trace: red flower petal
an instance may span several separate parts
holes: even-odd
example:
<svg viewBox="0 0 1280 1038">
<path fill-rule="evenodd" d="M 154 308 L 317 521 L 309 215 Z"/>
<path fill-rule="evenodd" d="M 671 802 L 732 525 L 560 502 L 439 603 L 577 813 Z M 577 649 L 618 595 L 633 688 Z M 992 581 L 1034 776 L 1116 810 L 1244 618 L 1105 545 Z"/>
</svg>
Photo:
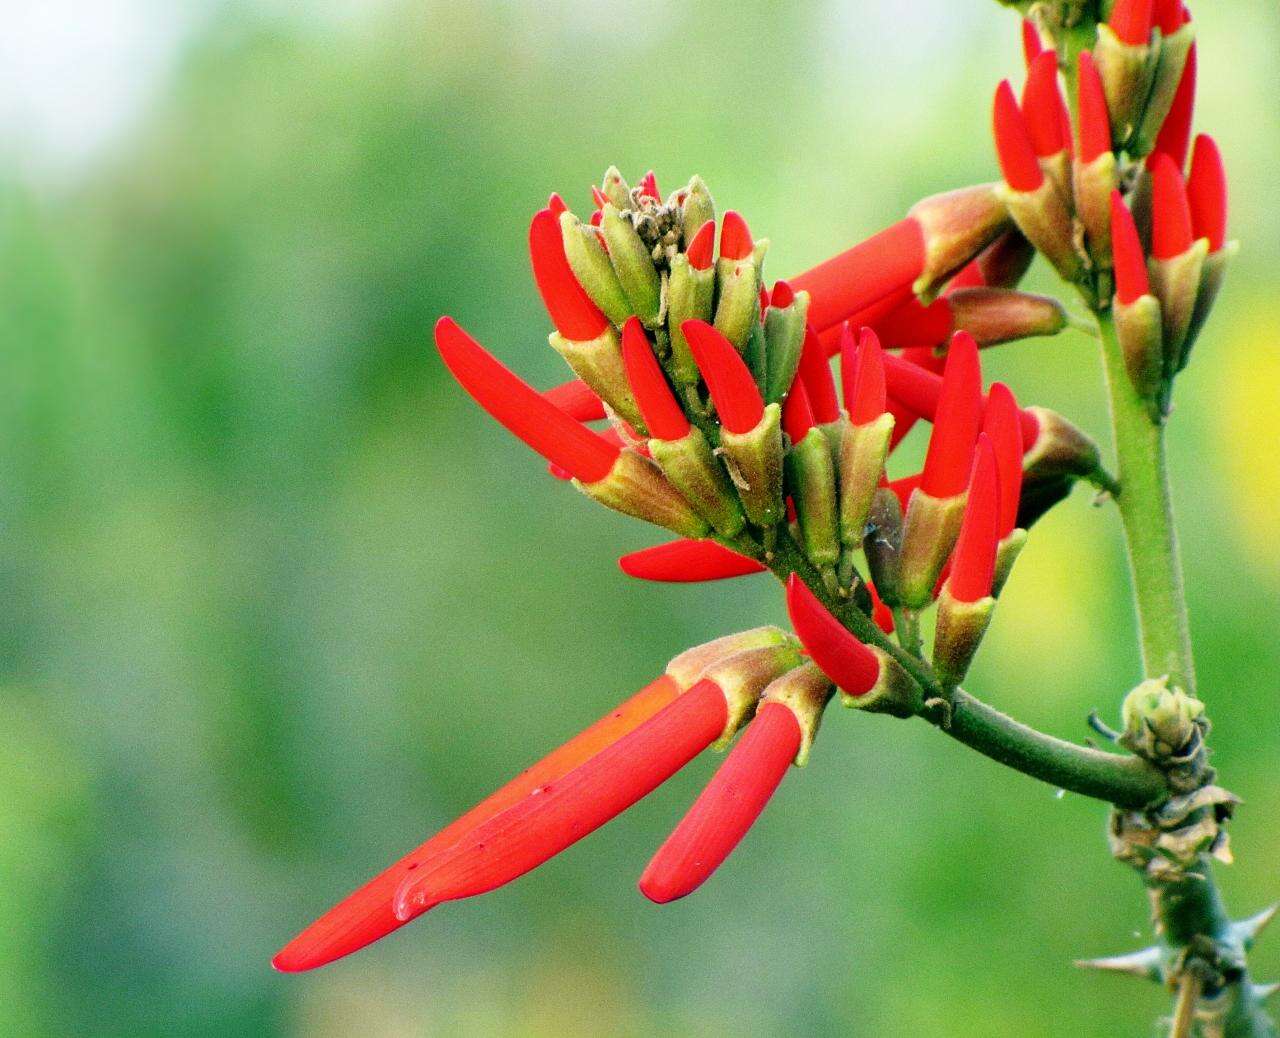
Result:
<svg viewBox="0 0 1280 1038">
<path fill-rule="evenodd" d="M 1189 147 L 1196 88 L 1197 58 L 1196 46 L 1193 42 L 1187 54 L 1185 65 L 1168 114 L 1161 127 L 1152 151 L 1167 154 L 1179 170 L 1185 167 Z"/>
<path fill-rule="evenodd" d="M 973 451 L 980 429 L 983 406 L 980 363 L 976 343 L 968 333 L 958 331 L 951 340 L 922 478 L 922 489 L 933 497 L 949 497 L 962 492 L 967 482 Z"/>
<path fill-rule="evenodd" d="M 1109 21 L 1109 25 L 1120 40 L 1131 45 L 1142 45 L 1148 43 L 1152 24 L 1152 0 L 1116 0 Z"/>
<path fill-rule="evenodd" d="M 1027 192 L 1034 191 L 1043 182 L 1044 176 L 1037 159 L 1026 124 L 1008 81 L 1003 80 L 996 91 L 993 112 L 993 124 L 997 155 L 1004 179 L 1012 190 Z"/>
<path fill-rule="evenodd" d="M 432 856 L 445 850 L 470 830 L 529 795 L 534 788 L 557 779 L 643 723 L 679 696 L 680 686 L 665 674 L 521 774 L 325 913 L 291 941 L 272 959 L 274 968 L 290 973 L 319 967 L 351 953 L 396 930 L 406 922 L 395 915 L 392 902 L 402 882 Z"/>
<path fill-rule="evenodd" d="M 1101 78 L 1091 55 L 1088 51 L 1081 51 L 1078 60 L 1078 91 L 1080 154 L 1083 162 L 1090 163 L 1100 155 L 1111 151 L 1111 134 L 1108 110 Z"/>
<path fill-rule="evenodd" d="M 874 584 L 867 581 L 867 588 L 870 594 L 873 606 L 872 619 L 885 634 L 892 634 L 895 628 L 892 610 L 882 600 Z"/>
<path fill-rule="evenodd" d="M 786 602 L 793 629 L 814 662 L 846 694 L 854 696 L 865 694 L 874 687 L 879 678 L 881 666 L 879 658 L 832 615 L 796 574 L 792 573 L 787 580 Z"/>
<path fill-rule="evenodd" d="M 555 327 L 566 338 L 575 341 L 589 341 L 601 335 L 610 324 L 576 279 L 565 255 L 558 217 L 549 209 L 542 209 L 533 217 L 529 233 L 529 249 L 536 284 Z"/>
<path fill-rule="evenodd" d="M 650 170 L 643 177 L 639 186 L 641 196 L 645 196 L 660 202 L 661 198 L 658 188 L 655 172 Z"/>
<path fill-rule="evenodd" d="M 682 539 L 654 546 L 624 555 L 619 560 L 619 567 L 630 577 L 658 582 L 689 583 L 725 579 L 766 572 L 765 566 L 712 540 L 692 540 Z"/>
<path fill-rule="evenodd" d="M 793 444 L 798 444 L 815 424 L 814 418 L 808 394 L 802 380 L 796 379 L 783 403 L 781 419 L 783 429 Z"/>
<path fill-rule="evenodd" d="M 721 258 L 737 261 L 749 257 L 754 249 L 754 240 L 744 218 L 737 211 L 729 210 L 723 216 L 721 230 L 720 253 Z"/>
<path fill-rule="evenodd" d="M 1127 306 L 1150 291 L 1146 261 L 1133 217 L 1123 201 L 1118 190 L 1113 190 L 1111 194 L 1111 233 L 1116 286 L 1116 298 Z"/>
<path fill-rule="evenodd" d="M 623 358 L 627 378 L 651 437 L 664 440 L 677 440 L 686 435 L 690 428 L 690 423 L 672 393 L 641 322 L 637 317 L 631 316 L 623 327 L 622 344 Z"/>
<path fill-rule="evenodd" d="M 547 460 L 565 469 L 584 482 L 594 482 L 608 475 L 620 453 L 618 448 L 570 417 L 525 383 L 466 333 L 450 317 L 441 317 L 435 326 L 435 340 L 442 359 L 462 387 L 497 421 Z"/>
<path fill-rule="evenodd" d="M 1023 446 L 1018 404 L 1012 392 L 1003 382 L 994 382 L 989 392 L 983 418 L 983 433 L 989 440 L 993 449 L 999 480 L 1000 518 L 998 532 L 1000 539 L 1007 535 L 1016 527 L 1023 475 Z"/>
<path fill-rule="evenodd" d="M 1152 16 L 1154 24 L 1160 29 L 1162 35 L 1167 36 L 1178 30 L 1189 18 L 1185 10 L 1182 0 L 1154 0 L 1152 7 Z"/>
<path fill-rule="evenodd" d="M 406 878 L 396 895 L 396 915 L 407 916 L 445 901 L 474 896 L 496 889 L 541 865 L 646 796 L 720 736 L 729 718 L 725 695 L 715 682 L 702 680 L 629 733 L 563 775 L 534 787 L 519 801 L 461 836 L 454 844 Z"/>
<path fill-rule="evenodd" d="M 573 379 L 546 391 L 541 395 L 575 420 L 581 422 L 588 422 L 604 419 L 606 414 L 603 402 L 592 389 L 579 379 Z"/>
<path fill-rule="evenodd" d="M 770 305 L 776 308 L 784 309 L 792 305 L 795 296 L 794 291 L 786 280 L 779 279 L 775 284 L 772 291 Z"/>
<path fill-rule="evenodd" d="M 698 270 L 706 270 L 711 266 L 714 257 L 713 252 L 715 233 L 715 225 L 713 220 L 707 220 L 697 231 L 686 249 L 686 255 L 691 266 Z"/>
<path fill-rule="evenodd" d="M 1213 138 L 1206 134 L 1199 134 L 1196 140 L 1186 187 L 1195 238 L 1208 238 L 1210 252 L 1216 252 L 1225 244 L 1227 216 L 1227 180 L 1220 152 Z"/>
<path fill-rule="evenodd" d="M 637 885 L 646 898 L 661 905 L 692 893 L 715 872 L 742 839 L 768 803 L 800 749 L 801 731 L 796 717 L 790 708 L 778 702 L 765 702 L 704 790 L 647 866 Z"/>
<path fill-rule="evenodd" d="M 845 401 L 850 420 L 853 425 L 864 425 L 877 419 L 885 413 L 887 397 L 883 353 L 877 335 L 871 328 L 863 328 L 860 335 L 856 363 L 852 365 L 855 375 L 852 384 L 845 384 Z"/>
<path fill-rule="evenodd" d="M 890 348 L 935 347 L 947 341 L 954 329 L 952 308 L 944 294 L 926 306 L 913 296 L 875 323 L 875 329 L 882 342 Z M 948 288 L 983 284 L 980 271 L 975 263 L 971 263 L 956 276 Z"/>
<path fill-rule="evenodd" d="M 982 433 L 977 443 L 965 511 L 959 535 L 952 557 L 948 588 L 952 597 L 961 602 L 974 602 L 990 594 L 994 577 L 996 553 L 999 539 L 1000 501 L 996 461 L 990 440 Z"/>
<path fill-rule="evenodd" d="M 809 324 L 806 328 L 798 370 L 799 378 L 803 381 L 816 422 L 822 424 L 834 421 L 839 417 L 840 411 L 834 380 L 826 352 L 823 348 L 813 327 Z"/>
<path fill-rule="evenodd" d="M 1021 37 L 1025 62 L 1029 69 L 1035 58 L 1043 51 L 1043 45 L 1038 30 L 1030 20 L 1024 19 L 1021 24 Z"/>
<path fill-rule="evenodd" d="M 712 326 L 700 320 L 684 321 L 681 327 L 725 428 L 734 433 L 746 433 L 755 428 L 763 416 L 764 404 L 758 388 L 750 371 L 730 342 Z"/>
<path fill-rule="evenodd" d="M 1058 81 L 1057 55 L 1055 51 L 1044 51 L 1031 63 L 1023 96 L 1023 109 L 1030 138 L 1036 154 L 1041 157 L 1057 156 L 1065 147 L 1062 116 L 1064 105 Z"/>
<path fill-rule="evenodd" d="M 1182 175 L 1168 155 L 1155 155 L 1150 167 L 1153 179 L 1151 253 L 1155 259 L 1168 259 L 1181 255 L 1189 249 L 1194 241 L 1190 208 Z"/>
</svg>

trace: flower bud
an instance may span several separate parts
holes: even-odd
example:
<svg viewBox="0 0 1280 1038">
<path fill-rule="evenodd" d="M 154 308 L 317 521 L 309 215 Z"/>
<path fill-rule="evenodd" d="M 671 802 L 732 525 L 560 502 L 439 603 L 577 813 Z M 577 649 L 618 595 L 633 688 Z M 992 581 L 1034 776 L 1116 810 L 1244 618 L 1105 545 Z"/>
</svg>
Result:
<svg viewBox="0 0 1280 1038">
<path fill-rule="evenodd" d="M 1037 430 L 1036 435 L 1024 457 L 1024 480 L 1028 482 L 1049 480 L 1056 477 L 1087 478 L 1096 474 L 1101 464 L 1101 455 L 1095 442 L 1061 415 L 1044 407 L 1032 405 L 1022 410 L 1034 420 Z M 1019 526 L 1027 526 L 1020 521 Z"/>
<path fill-rule="evenodd" d="M 786 282 L 780 282 L 775 287 L 773 299 L 765 315 L 764 333 L 766 349 L 764 399 L 768 402 L 781 402 L 794 382 L 799 365 L 806 332 L 806 321 L 809 310 L 810 298 L 808 292 L 791 293 L 789 285 L 785 293 L 779 290 Z"/>
<path fill-rule="evenodd" d="M 885 413 L 867 423 L 857 426 L 850 422 L 843 425 L 839 452 L 840 504 L 840 541 L 852 549 L 862 542 L 884 467 L 894 426 L 893 414 Z"/>
<path fill-rule="evenodd" d="M 1123 732 L 1120 740 L 1126 747 L 1146 758 L 1161 762 L 1184 756 L 1195 738 L 1207 732 L 1208 723 L 1203 702 L 1179 688 L 1169 688 L 1168 676 L 1144 681 L 1127 695 L 1122 708 Z"/>
<path fill-rule="evenodd" d="M 1117 191 L 1112 191 L 1110 204 L 1115 267 L 1116 292 L 1113 301 L 1113 314 L 1129 380 L 1138 394 L 1159 408 L 1158 398 L 1166 376 L 1160 304 L 1150 292 L 1146 264 L 1134 221 Z"/>
<path fill-rule="evenodd" d="M 745 518 L 735 490 L 724 469 L 715 457 L 705 437 L 697 427 L 690 426 L 685 435 L 677 440 L 650 439 L 649 446 L 652 456 L 668 479 L 695 511 L 711 525 L 720 536 L 733 540 L 745 526 Z"/>
<path fill-rule="evenodd" d="M 602 479 L 592 482 L 584 482 L 575 478 L 574 483 L 584 493 L 603 504 L 620 512 L 664 527 L 684 537 L 696 539 L 706 536 L 710 529 L 708 523 L 692 509 L 689 503 L 667 479 L 653 461 L 632 450 L 624 450 L 619 453 L 611 471 Z"/>
<path fill-rule="evenodd" d="M 1118 166 L 1112 149 L 1109 117 L 1103 84 L 1088 51 L 1080 53 L 1078 65 L 1078 99 L 1080 138 L 1073 169 L 1075 209 L 1085 230 L 1085 243 L 1095 269 L 1101 273 L 1111 266 L 1110 198 L 1118 183 Z M 1102 298 L 1107 295 L 1106 287 L 1102 286 Z"/>
<path fill-rule="evenodd" d="M 1151 152 L 1165 122 L 1169 116 L 1180 87 L 1194 41 L 1194 31 L 1189 21 L 1174 31 L 1161 36 L 1150 89 L 1140 121 L 1128 145 L 1128 150 L 1133 157 L 1141 157 Z"/>
<path fill-rule="evenodd" d="M 998 598 L 1011 573 L 1013 567 L 1027 540 L 1027 530 L 1016 527 L 1001 539 L 997 551 L 994 577 L 992 585 L 992 596 Z"/>
<path fill-rule="evenodd" d="M 917 609 L 929 605 L 940 573 L 956 543 L 965 509 L 965 493 L 944 497 L 935 497 L 918 488 L 911 493 L 904 518 L 901 547 L 898 560 L 897 598 L 902 605 Z"/>
<path fill-rule="evenodd" d="M 801 737 L 794 761 L 796 767 L 803 767 L 806 763 L 825 708 L 834 692 L 832 682 L 814 662 L 806 662 L 783 674 L 769 684 L 761 698 L 761 706 L 771 703 L 780 704 L 791 711 L 799 725 Z"/>
<path fill-rule="evenodd" d="M 742 651 L 724 658 L 708 666 L 699 679 L 716 682 L 722 691 L 728 708 L 726 722 L 720 737 L 712 744 L 714 749 L 725 750 L 738 731 L 754 713 L 763 693 L 796 668 L 806 665 L 795 641 L 788 639 L 782 643 Z"/>
<path fill-rule="evenodd" d="M 630 311 L 640 318 L 647 328 L 658 326 L 661 307 L 661 280 L 648 249 L 630 219 L 625 217 L 614 204 L 606 204 L 602 210 L 601 229 L 608 247 L 609 257 L 623 291 L 630 305 Z"/>
<path fill-rule="evenodd" d="M 631 190 L 627 183 L 616 166 L 610 166 L 606 171 L 603 178 L 600 193 L 606 201 L 619 210 L 629 209 L 631 205 Z"/>
<path fill-rule="evenodd" d="M 951 309 L 954 329 L 968 331 L 981 346 L 993 345 L 1028 337 L 1056 335 L 1067 326 L 1067 314 L 1061 303 L 1055 298 L 1010 289 L 968 286 L 949 293 L 946 299 Z"/>
<path fill-rule="evenodd" d="M 909 211 L 909 218 L 919 226 L 924 244 L 924 265 L 912 286 L 915 294 L 929 301 L 951 277 L 1010 227 L 1010 215 L 996 184 L 982 184 L 928 197 L 915 204 Z"/>
<path fill-rule="evenodd" d="M 791 635 L 776 626 L 764 626 L 720 637 L 686 650 L 674 657 L 667 665 L 665 673 L 679 684 L 682 690 L 690 688 L 700 680 L 709 667 L 734 655 L 754 649 L 780 646 L 791 642 Z"/>
<path fill-rule="evenodd" d="M 710 222 L 714 228 L 715 214 L 714 201 L 705 183 L 700 176 L 694 175 L 689 181 L 682 204 L 682 216 L 683 238 L 687 248 L 695 236 L 706 223 Z"/>
<path fill-rule="evenodd" d="M 871 578 L 882 601 L 889 607 L 899 605 L 898 588 L 899 557 L 903 528 L 902 507 L 896 494 L 889 487 L 880 487 L 874 493 L 868 514 L 863 537 L 863 545 Z"/>
<path fill-rule="evenodd" d="M 720 257 L 716 264 L 717 298 L 714 325 L 734 346 L 740 353 L 746 348 L 750 334 L 758 322 L 760 275 L 764 254 L 768 247 L 767 240 L 754 242 L 745 223 L 739 215 L 731 211 L 723 217 Z"/>
<path fill-rule="evenodd" d="M 787 454 L 785 464 L 786 484 L 797 513 L 801 543 L 808 558 L 821 569 L 833 567 L 840 558 L 840 540 L 837 529 L 836 473 L 829 442 L 821 428 L 814 426 Z"/>
<path fill-rule="evenodd" d="M 711 321 L 715 286 L 715 271 L 710 267 L 698 270 L 684 253 L 673 256 L 668 283 L 668 319 L 672 351 L 671 366 L 676 379 L 682 386 L 697 386 L 700 376 L 682 329 L 683 322 L 690 320 Z"/>
<path fill-rule="evenodd" d="M 1159 154 L 1152 163 L 1152 221 L 1151 254 L 1148 260 L 1148 271 L 1153 294 L 1160 300 L 1166 371 L 1176 371 L 1181 360 L 1199 293 L 1204 264 L 1210 244 L 1206 238 L 1194 239 L 1190 212 L 1185 185 L 1181 174 L 1167 155 Z"/>
<path fill-rule="evenodd" d="M 1112 132 L 1112 139 L 1117 149 L 1124 147 L 1135 135 L 1156 71 L 1153 49 L 1149 42 L 1131 42 L 1121 39 L 1111 25 L 1102 22 L 1098 27 L 1097 41 L 1093 50 L 1093 54 L 1105 93 Z"/>
<path fill-rule="evenodd" d="M 960 601 L 952 596 L 948 585 L 944 584 L 937 599 L 937 619 L 932 656 L 934 670 L 943 686 L 954 687 L 962 681 L 985 633 L 995 606 L 995 597 L 987 596 L 972 602 Z"/>
<path fill-rule="evenodd" d="M 566 211 L 559 218 L 566 256 L 576 278 L 593 301 L 605 314 L 614 325 L 621 326 L 632 313 L 630 304 L 624 292 L 596 229 L 581 222 L 575 215 Z"/>
<path fill-rule="evenodd" d="M 766 572 L 766 567 L 756 560 L 724 546 L 713 540 L 697 540 L 679 539 L 625 554 L 618 559 L 619 567 L 626 575 L 639 579 L 667 583 L 693 583 L 729 579 Z"/>
<path fill-rule="evenodd" d="M 626 377 L 622 359 L 621 345 L 616 331 L 608 326 L 597 338 L 585 341 L 570 340 L 558 332 L 551 333 L 548 339 L 551 346 L 559 353 L 581 381 L 591 388 L 613 411 L 634 427 L 641 430 L 645 428 L 644 421 Z"/>
<path fill-rule="evenodd" d="M 781 431 L 781 409 L 777 403 L 766 405 L 757 425 L 746 433 L 736 433 L 723 425 L 721 429 L 721 449 L 745 512 L 750 520 L 758 526 L 769 527 L 781 521 L 785 515 L 782 490 L 783 482 L 783 449 Z"/>
</svg>

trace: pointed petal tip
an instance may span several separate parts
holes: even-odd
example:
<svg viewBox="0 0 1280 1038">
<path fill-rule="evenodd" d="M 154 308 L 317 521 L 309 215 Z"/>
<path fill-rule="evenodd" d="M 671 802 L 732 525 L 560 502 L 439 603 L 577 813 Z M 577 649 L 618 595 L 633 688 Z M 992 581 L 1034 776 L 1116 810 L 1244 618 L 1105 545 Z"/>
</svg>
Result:
<svg viewBox="0 0 1280 1038">
<path fill-rule="evenodd" d="M 1190 209 L 1184 180 L 1181 173 L 1168 155 L 1158 154 L 1151 166 L 1152 182 L 1152 212 L 1151 255 L 1157 259 L 1168 259 L 1182 255 L 1194 242 Z"/>
<path fill-rule="evenodd" d="M 745 434 L 755 428 L 764 415 L 764 403 L 752 374 L 729 340 L 710 324 L 700 320 L 689 320 L 682 323 L 681 327 L 699 370 L 702 374 L 724 427 L 735 434 Z"/>
<path fill-rule="evenodd" d="M 738 212 L 729 209 L 722 218 L 720 252 L 722 258 L 735 261 L 744 259 L 751 255 L 754 248 L 754 241 L 746 221 Z"/>
<path fill-rule="evenodd" d="M 686 248 L 686 255 L 691 266 L 698 270 L 707 270 L 711 265 L 713 260 L 715 229 L 714 221 L 708 219 L 696 232 Z"/>
<path fill-rule="evenodd" d="M 1228 207 L 1228 187 L 1224 164 L 1215 140 L 1209 134 L 1199 134 L 1195 140 L 1189 175 L 1186 184 L 1187 195 L 1195 238 L 1208 238 L 1210 252 L 1217 252 L 1225 244 Z"/>
<path fill-rule="evenodd" d="M 1100 156 L 1112 150 L 1110 119 L 1102 80 L 1092 55 L 1087 51 L 1081 51 L 1078 60 L 1078 75 L 1077 79 L 1079 120 L 1079 147 L 1081 160 L 1086 163 L 1092 162 Z"/>
<path fill-rule="evenodd" d="M 1058 84 L 1058 69 L 1056 52 L 1043 51 L 1033 61 L 1029 69 L 1023 100 L 1023 111 L 1032 143 L 1037 156 L 1044 158 L 1059 154 L 1065 147 L 1063 128 L 1063 102 Z"/>
<path fill-rule="evenodd" d="M 1002 80 L 996 91 L 993 109 L 993 128 L 997 154 L 1003 177 L 1010 188 L 1016 191 L 1029 192 L 1039 188 L 1044 179 L 1025 121 L 1008 80 Z"/>
<path fill-rule="evenodd" d="M 1121 41 L 1132 46 L 1140 46 L 1148 43 L 1152 25 L 1152 0 L 1116 0 L 1108 23 L 1115 34 Z"/>
<path fill-rule="evenodd" d="M 793 629 L 814 662 L 836 685 L 849 695 L 862 695 L 874 687 L 880 673 L 880 663 L 877 657 L 833 616 L 796 574 L 791 573 L 786 583 L 786 604 Z"/>
</svg>

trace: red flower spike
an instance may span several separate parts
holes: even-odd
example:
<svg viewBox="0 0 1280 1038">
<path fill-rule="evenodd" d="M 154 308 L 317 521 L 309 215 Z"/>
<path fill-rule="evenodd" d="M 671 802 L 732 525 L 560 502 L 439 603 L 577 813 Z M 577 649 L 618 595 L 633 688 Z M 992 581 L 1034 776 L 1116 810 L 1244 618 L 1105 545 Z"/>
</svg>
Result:
<svg viewBox="0 0 1280 1038">
<path fill-rule="evenodd" d="M 661 196 L 659 192 L 655 174 L 652 169 L 645 174 L 640 183 L 640 195 L 648 197 L 656 201 L 661 201 Z"/>
<path fill-rule="evenodd" d="M 1168 259 L 1182 255 L 1194 242 L 1190 209 L 1183 177 L 1169 156 L 1162 154 L 1155 157 L 1151 167 L 1153 181 L 1152 194 L 1152 214 L 1151 255 L 1157 259 Z"/>
<path fill-rule="evenodd" d="M 999 512 L 998 537 L 1002 539 L 1016 527 L 1023 475 L 1023 444 L 1018 405 L 1012 392 L 1003 382 L 996 382 L 991 385 L 984 411 L 982 433 L 990 442 L 993 449 L 998 478 L 1000 507 Z"/>
<path fill-rule="evenodd" d="M 1135 46 L 1141 46 L 1149 41 L 1152 23 L 1152 0 L 1116 0 L 1108 23 L 1115 34 L 1122 42 Z"/>
<path fill-rule="evenodd" d="M 622 338 L 622 350 L 626 377 L 651 437 L 663 440 L 679 440 L 690 431 L 690 423 L 672 393 L 642 324 L 637 317 L 631 316 L 624 324 Z"/>
<path fill-rule="evenodd" d="M 1152 7 L 1152 19 L 1154 23 L 1166 37 L 1177 31 L 1189 18 L 1186 13 L 1182 0 L 1154 0 Z"/>
<path fill-rule="evenodd" d="M 786 604 L 793 629 L 814 662 L 846 694 L 856 696 L 865 694 L 873 688 L 880 677 L 881 663 L 878 657 L 835 618 L 796 574 L 792 573 L 788 578 L 786 590 Z"/>
<path fill-rule="evenodd" d="M 609 327 L 609 322 L 577 281 L 565 255 L 559 219 L 550 209 L 542 209 L 533 217 L 529 232 L 529 247 L 535 281 L 553 323 L 562 336 L 573 341 L 589 341 L 598 337 Z"/>
<path fill-rule="evenodd" d="M 808 394 L 803 382 L 797 378 L 783 403 L 781 419 L 782 427 L 793 444 L 798 444 L 815 424 L 814 418 Z"/>
<path fill-rule="evenodd" d="M 791 279 L 790 284 L 795 291 L 808 291 L 811 298 L 808 320 L 820 334 L 846 320 L 857 318 L 862 323 L 871 323 L 861 314 L 888 298 L 896 297 L 894 305 L 911 294 L 911 285 L 924 269 L 926 258 L 925 242 L 920 223 L 908 217 L 844 252 Z"/>
<path fill-rule="evenodd" d="M 449 848 L 465 833 L 524 798 L 536 787 L 557 779 L 643 723 L 676 698 L 681 690 L 677 682 L 665 674 L 521 774 L 332 908 L 287 944 L 273 959 L 273 967 L 286 973 L 314 969 L 358 950 L 396 930 L 409 920 L 397 918 L 393 910 L 394 895 L 405 879 L 433 856 Z"/>
<path fill-rule="evenodd" d="M 449 317 L 441 317 L 435 327 L 435 342 L 444 362 L 459 383 L 477 403 L 509 431 L 549 461 L 566 470 L 585 483 L 596 482 L 609 474 L 620 452 L 616 447 L 566 414 L 518 377 L 474 340 Z"/>
<path fill-rule="evenodd" d="M 1038 30 L 1032 21 L 1024 19 L 1021 24 L 1021 37 L 1025 63 L 1029 69 L 1035 59 L 1043 50 L 1043 46 Z"/>
<path fill-rule="evenodd" d="M 751 255 L 754 248 L 754 241 L 748 226 L 743 217 L 735 211 L 729 210 L 723 216 L 721 228 L 720 258 L 736 261 L 745 259 Z"/>
<path fill-rule="evenodd" d="M 1008 80 L 1003 80 L 997 89 L 993 111 L 993 126 L 998 159 L 1004 180 L 1014 191 L 1028 192 L 1036 190 L 1044 179 L 1026 124 Z"/>
<path fill-rule="evenodd" d="M 1197 65 L 1197 51 L 1193 41 L 1188 52 L 1182 74 L 1168 113 L 1160 129 L 1153 148 L 1154 152 L 1167 154 L 1179 170 L 1185 167 L 1190 140 L 1195 97 Z"/>
<path fill-rule="evenodd" d="M 1221 155 L 1214 139 L 1206 134 L 1199 134 L 1196 139 L 1186 188 L 1195 238 L 1208 238 L 1210 253 L 1217 252 L 1225 244 L 1227 215 L 1227 182 Z"/>
<path fill-rule="evenodd" d="M 712 265 L 714 254 L 715 225 L 713 220 L 708 220 L 701 226 L 687 246 L 686 255 L 691 266 L 697 270 L 706 270 Z"/>
<path fill-rule="evenodd" d="M 704 679 L 629 733 L 567 773 L 535 787 L 523 799 L 461 836 L 454 845 L 410 875 L 396 894 L 395 913 L 401 917 L 446 901 L 479 895 L 502 886 L 541 865 L 645 797 L 719 737 L 728 721 L 728 703 L 718 684 Z"/>
<path fill-rule="evenodd" d="M 887 397 L 883 355 L 879 340 L 874 331 L 864 327 L 861 332 L 856 365 L 856 373 L 852 387 L 846 386 L 845 402 L 851 423 L 856 426 L 867 424 L 879 418 L 885 411 Z"/>
<path fill-rule="evenodd" d="M 575 420 L 581 422 L 589 422 L 607 418 L 603 402 L 592 389 L 579 379 L 573 379 L 546 391 L 541 395 Z"/>
<path fill-rule="evenodd" d="M 795 297 L 795 292 L 786 280 L 779 279 L 774 285 L 769 304 L 775 308 L 784 309 L 792 305 Z"/>
<path fill-rule="evenodd" d="M 948 352 L 934 422 L 923 471 L 921 487 L 925 493 L 938 498 L 950 497 L 963 491 L 968 477 L 974 446 L 979 434 L 983 408 L 980 362 L 976 343 L 968 333 L 958 331 L 952 338 Z"/>
<path fill-rule="evenodd" d="M 840 413 L 839 401 L 826 350 L 822 346 L 812 325 L 806 327 L 797 377 L 803 381 L 816 422 L 822 424 L 838 420 Z"/>
<path fill-rule="evenodd" d="M 1080 157 L 1085 164 L 1090 163 L 1100 155 L 1111 151 L 1111 133 L 1108 110 L 1102 81 L 1092 56 L 1088 51 L 1081 51 L 1078 60 L 1078 90 Z"/>
<path fill-rule="evenodd" d="M 1045 51 L 1036 57 L 1030 66 L 1023 96 L 1023 110 L 1030 138 L 1036 155 L 1042 158 L 1058 155 L 1065 147 L 1062 119 L 1063 102 L 1058 83 L 1058 71 L 1056 51 Z"/>
<path fill-rule="evenodd" d="M 766 566 L 727 548 L 712 540 L 692 540 L 682 539 L 654 546 L 624 555 L 618 560 L 621 571 L 632 577 L 656 582 L 675 583 L 691 583 L 732 578 L 766 572 Z"/>
<path fill-rule="evenodd" d="M 648 864 L 639 881 L 639 891 L 652 902 L 663 904 L 687 896 L 705 882 L 732 852 L 765 808 L 798 753 L 803 736 L 795 712 L 780 702 L 764 703 L 746 730 L 687 813 Z"/>
<path fill-rule="evenodd" d="M 763 417 L 764 403 L 753 376 L 731 343 L 711 325 L 699 320 L 689 320 L 680 325 L 713 400 L 721 422 L 731 433 L 744 434 L 755 428 Z"/>
<path fill-rule="evenodd" d="M 1111 194 L 1111 233 L 1117 298 L 1122 305 L 1129 305 L 1150 291 L 1147 267 L 1133 216 L 1124 203 L 1118 191 L 1113 190 Z"/>
<path fill-rule="evenodd" d="M 1000 523 L 1000 498 L 996 461 L 990 440 L 983 433 L 979 438 L 975 454 L 964 517 L 952 557 L 948 589 L 953 598 L 961 602 L 974 602 L 989 595 L 993 584 Z"/>
</svg>

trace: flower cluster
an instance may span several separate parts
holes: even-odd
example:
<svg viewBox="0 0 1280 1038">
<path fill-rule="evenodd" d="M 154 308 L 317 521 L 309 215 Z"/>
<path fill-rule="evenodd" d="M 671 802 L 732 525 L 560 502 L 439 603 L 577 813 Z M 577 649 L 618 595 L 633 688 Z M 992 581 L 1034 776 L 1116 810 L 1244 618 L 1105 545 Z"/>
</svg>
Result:
<svg viewBox="0 0 1280 1038">
<path fill-rule="evenodd" d="M 436 905 L 492 890 L 535 868 L 637 802 L 709 746 L 731 747 L 721 767 L 643 872 L 639 889 L 656 903 L 686 896 L 709 878 L 758 817 L 791 764 L 804 764 L 828 701 L 898 716 L 947 715 L 1030 526 L 1081 478 L 1109 487 L 1093 441 L 1052 410 L 1021 406 L 1007 385 L 982 383 L 980 347 L 1062 331 L 1069 319 L 1059 302 L 1015 287 L 1038 250 L 1097 308 L 1114 303 L 1134 387 L 1161 407 L 1216 290 L 1225 256 L 1225 190 L 1213 142 L 1198 140 L 1190 177 L 1183 181 L 1194 55 L 1186 22 L 1147 5 L 1118 0 L 1094 52 L 1078 55 L 1078 123 L 1073 129 L 1059 83 L 1058 43 L 1027 23 L 1028 79 L 1020 102 L 1006 82 L 996 94 L 995 135 L 1003 181 L 930 197 L 877 235 L 793 278 L 767 283 L 762 270 L 768 246 L 736 211 L 717 216 L 711 193 L 698 176 L 664 198 L 651 172 L 632 188 L 613 167 L 592 191 L 593 209 L 584 222 L 555 194 L 531 221 L 528 247 L 535 281 L 554 327 L 549 339 L 576 377 L 544 393 L 530 387 L 447 316 L 435 326 L 436 345 L 448 370 L 483 409 L 546 460 L 552 473 L 608 507 L 667 529 L 678 538 L 621 558 L 623 572 L 652 581 L 704 581 L 770 571 L 783 581 L 794 634 L 767 627 L 721 638 L 677 656 L 661 677 L 502 788 L 314 922 L 275 958 L 280 970 L 311 969 L 362 947 Z M 932 425 L 922 471 L 890 479 L 886 468 L 897 445 L 919 421 Z M 920 617 L 937 611 L 928 646 Z"/>
</svg>

